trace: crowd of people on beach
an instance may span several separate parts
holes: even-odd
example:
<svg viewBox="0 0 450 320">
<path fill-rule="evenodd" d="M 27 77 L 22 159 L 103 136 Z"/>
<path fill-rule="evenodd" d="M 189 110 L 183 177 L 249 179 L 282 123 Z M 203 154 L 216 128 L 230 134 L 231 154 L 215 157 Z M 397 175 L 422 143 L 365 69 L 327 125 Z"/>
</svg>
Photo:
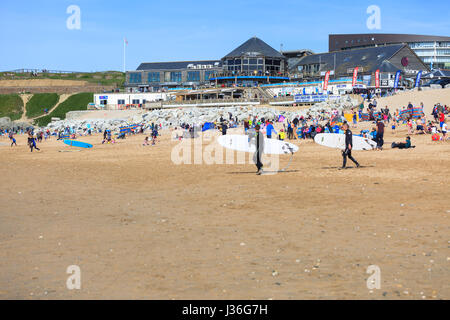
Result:
<svg viewBox="0 0 450 320">
<path fill-rule="evenodd" d="M 259 126 L 261 132 L 269 139 L 288 140 L 302 140 L 313 139 L 318 133 L 345 133 L 342 124 L 347 122 L 352 128 L 357 129 L 359 121 L 372 122 L 374 125 L 371 130 L 361 130 L 358 135 L 365 138 L 371 139 L 377 143 L 377 150 L 383 150 L 384 142 L 384 133 L 389 125 L 394 135 L 400 126 L 406 126 L 408 135 L 407 140 L 399 144 L 395 142 L 391 147 L 406 148 L 411 147 L 411 135 L 431 134 L 433 141 L 448 141 L 446 117 L 450 111 L 447 105 L 438 104 L 434 105 L 430 118 L 423 112 L 424 108 L 423 102 L 417 108 L 411 103 L 392 112 L 388 105 L 378 109 L 377 100 L 373 99 L 368 104 L 366 109 L 362 103 L 359 107 L 340 112 L 336 109 L 326 110 L 288 119 L 281 115 L 267 119 L 263 117 L 251 116 L 241 121 L 230 112 L 227 117 L 222 116 L 208 128 L 218 130 L 222 135 L 226 135 L 229 129 L 243 127 L 245 134 Z M 102 144 L 115 144 L 116 140 L 125 139 L 127 135 L 141 134 L 145 135 L 143 146 L 156 146 L 163 125 L 153 123 L 151 124 L 135 124 L 115 135 L 109 129 L 101 130 L 95 127 L 87 127 L 82 129 L 73 127 L 67 127 L 61 130 L 39 129 L 35 135 L 34 128 L 15 127 L 8 129 L 0 129 L 0 136 L 8 136 L 11 142 L 11 147 L 18 145 L 14 135 L 27 133 L 30 150 L 40 150 L 36 144 L 55 136 L 57 140 L 74 139 L 80 136 L 89 136 L 96 133 L 103 133 Z M 176 135 L 174 139 L 194 138 L 198 136 L 195 132 L 201 132 L 206 124 L 193 124 L 183 123 L 179 128 L 175 128 Z"/>
</svg>

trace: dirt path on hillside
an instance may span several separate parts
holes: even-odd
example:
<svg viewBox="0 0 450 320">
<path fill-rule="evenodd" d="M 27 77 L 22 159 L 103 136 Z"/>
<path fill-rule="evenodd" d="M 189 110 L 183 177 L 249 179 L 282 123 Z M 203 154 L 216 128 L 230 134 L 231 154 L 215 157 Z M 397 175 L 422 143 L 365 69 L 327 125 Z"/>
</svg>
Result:
<svg viewBox="0 0 450 320">
<path fill-rule="evenodd" d="M 33 95 L 34 94 L 22 94 L 20 96 L 23 102 L 24 106 L 23 105 L 22 115 L 19 121 L 24 122 L 30 121 L 29 120 L 26 116 L 26 106 L 29 101 Z"/>
<path fill-rule="evenodd" d="M 59 105 L 69 98 L 72 94 L 62 94 L 59 96 L 59 100 L 57 104 L 52 108 L 51 108 L 47 114 L 44 114 L 40 116 L 32 118 L 31 120 L 35 120 L 43 117 L 47 115 L 52 113 Z"/>
<path fill-rule="evenodd" d="M 51 113 L 62 103 L 69 98 L 72 94 L 63 94 L 59 96 L 59 100 L 57 104 L 52 108 L 51 108 L 47 114 L 44 114 L 37 117 L 32 118 L 28 118 L 26 115 L 27 112 L 26 107 L 27 104 L 33 95 L 34 94 L 23 94 L 19 96 L 22 98 L 24 104 L 23 111 L 22 115 L 19 121 L 22 122 L 30 122 L 37 119 L 45 116 Z"/>
</svg>

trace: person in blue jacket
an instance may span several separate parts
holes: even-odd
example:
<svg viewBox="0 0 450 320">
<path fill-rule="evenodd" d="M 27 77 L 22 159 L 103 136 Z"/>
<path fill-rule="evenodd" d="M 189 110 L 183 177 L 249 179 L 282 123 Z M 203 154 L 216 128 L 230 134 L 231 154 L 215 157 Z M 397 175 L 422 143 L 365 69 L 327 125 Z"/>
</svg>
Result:
<svg viewBox="0 0 450 320">
<path fill-rule="evenodd" d="M 274 134 L 277 135 L 277 133 L 274 128 L 272 122 L 269 122 L 269 123 L 266 128 L 266 134 L 268 139 L 271 139 L 272 137 L 272 133 L 276 133 Z"/>
</svg>

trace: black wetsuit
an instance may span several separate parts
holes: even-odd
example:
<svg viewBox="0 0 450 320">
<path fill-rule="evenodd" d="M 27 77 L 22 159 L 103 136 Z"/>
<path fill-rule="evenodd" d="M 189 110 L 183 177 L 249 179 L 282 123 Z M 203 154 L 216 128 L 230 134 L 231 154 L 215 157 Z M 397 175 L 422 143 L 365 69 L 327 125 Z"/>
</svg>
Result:
<svg viewBox="0 0 450 320">
<path fill-rule="evenodd" d="M 264 138 L 262 133 L 261 132 L 257 132 L 255 136 L 256 140 L 256 151 L 254 156 L 254 160 L 258 170 L 259 171 L 262 169 L 263 165 L 261 161 L 261 157 L 263 153 L 264 147 Z"/>
<path fill-rule="evenodd" d="M 342 153 L 343 159 L 343 164 L 342 168 L 345 168 L 346 166 L 347 161 L 347 157 L 357 165 L 357 167 L 359 167 L 359 163 L 353 158 L 351 153 L 351 149 L 349 149 L 349 144 L 353 149 L 353 140 L 352 133 L 348 128 L 345 132 L 345 149 Z"/>
</svg>

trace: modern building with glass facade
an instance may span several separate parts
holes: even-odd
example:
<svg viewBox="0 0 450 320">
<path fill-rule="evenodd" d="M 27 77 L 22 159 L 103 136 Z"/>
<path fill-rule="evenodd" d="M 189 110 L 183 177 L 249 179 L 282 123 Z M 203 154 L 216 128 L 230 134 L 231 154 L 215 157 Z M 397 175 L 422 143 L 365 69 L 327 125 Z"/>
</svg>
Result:
<svg viewBox="0 0 450 320">
<path fill-rule="evenodd" d="M 134 71 L 127 71 L 125 87 L 132 91 L 150 92 L 165 89 L 190 88 L 194 89 L 198 87 L 212 85 L 227 86 L 253 86 L 264 83 L 278 83 L 290 80 L 286 72 L 288 58 L 268 45 L 257 37 L 253 37 L 231 52 L 220 60 L 195 61 L 143 63 Z"/>
<path fill-rule="evenodd" d="M 286 57 L 263 41 L 257 37 L 253 37 L 245 42 L 237 48 L 222 58 L 223 71 L 216 80 L 222 84 L 244 86 L 251 86 L 263 83 L 269 83 L 289 81 L 289 77 L 285 74 L 286 64 Z"/>
<path fill-rule="evenodd" d="M 422 60 L 426 64 L 432 69 L 446 69 L 450 68 L 450 37 L 438 36 L 417 35 L 405 34 L 333 34 L 329 36 L 329 52 L 351 49 L 393 44 L 407 44 Z"/>
<path fill-rule="evenodd" d="M 222 65 L 220 60 L 209 60 L 205 61 L 197 61 L 167 62 L 142 63 L 136 71 L 131 71 L 127 72 L 126 81 L 125 86 L 142 92 L 153 91 L 158 91 L 165 88 L 167 90 L 181 87 L 186 88 L 195 88 L 210 83 L 210 79 L 214 78 L 218 73 L 222 72 Z"/>
</svg>

